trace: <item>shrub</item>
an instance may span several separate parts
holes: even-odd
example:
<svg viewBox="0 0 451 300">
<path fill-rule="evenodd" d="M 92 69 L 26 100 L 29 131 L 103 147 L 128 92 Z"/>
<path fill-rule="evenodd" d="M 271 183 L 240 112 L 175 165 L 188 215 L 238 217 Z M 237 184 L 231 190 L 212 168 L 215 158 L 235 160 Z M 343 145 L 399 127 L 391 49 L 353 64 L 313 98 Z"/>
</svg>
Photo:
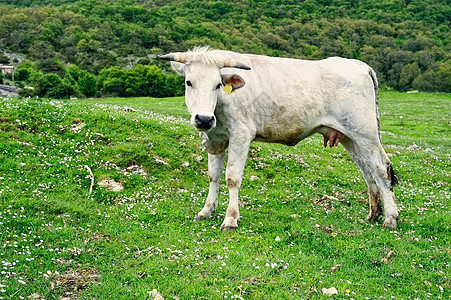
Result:
<svg viewBox="0 0 451 300">
<path fill-rule="evenodd" d="M 51 98 L 62 99 L 66 99 L 70 97 L 70 96 L 77 95 L 77 91 L 74 87 L 74 86 L 70 84 L 67 80 L 63 80 L 58 84 L 49 89 L 45 95 L 45 97 Z"/>
<path fill-rule="evenodd" d="M 148 65 L 144 66 L 139 64 L 129 70 L 122 69 L 118 67 L 112 67 L 101 71 L 98 80 L 97 86 L 104 94 L 112 94 L 123 97 L 136 97 L 140 96 L 161 97 L 166 97 L 178 95 L 183 95 L 183 90 L 184 82 L 183 78 L 173 75 L 168 76 L 163 73 L 161 69 L 154 65 Z"/>
<path fill-rule="evenodd" d="M 78 88 L 81 93 L 87 97 L 93 97 L 96 93 L 97 80 L 95 76 L 94 75 L 87 72 L 88 71 L 83 71 L 80 76 L 78 82 Z"/>
<path fill-rule="evenodd" d="M 439 91 L 446 92 L 451 92 L 451 58 L 441 64 L 437 71 L 435 75 L 436 87 Z"/>
<path fill-rule="evenodd" d="M 33 71 L 33 66 L 31 62 L 27 60 L 25 60 L 18 65 L 15 72 L 15 80 L 18 81 L 28 81 L 30 78 L 34 70 Z"/>
<path fill-rule="evenodd" d="M 167 97 L 181 96 L 184 95 L 185 88 L 184 90 L 185 82 L 184 77 L 177 75 L 168 75 L 166 79 L 166 88 L 165 92 Z"/>
<path fill-rule="evenodd" d="M 104 69 L 100 72 L 97 85 L 99 90 L 103 93 L 110 94 L 116 94 L 119 96 L 124 96 L 126 92 L 126 81 L 125 83 L 126 75 L 126 71 L 118 67 L 111 67 L 107 69 Z"/>
<path fill-rule="evenodd" d="M 77 89 L 66 79 L 63 80 L 59 75 L 52 73 L 43 75 L 37 76 L 34 81 L 35 85 L 35 91 L 34 95 L 42 97 L 57 98 L 57 99 L 68 98 L 73 95 L 77 95 Z"/>
</svg>

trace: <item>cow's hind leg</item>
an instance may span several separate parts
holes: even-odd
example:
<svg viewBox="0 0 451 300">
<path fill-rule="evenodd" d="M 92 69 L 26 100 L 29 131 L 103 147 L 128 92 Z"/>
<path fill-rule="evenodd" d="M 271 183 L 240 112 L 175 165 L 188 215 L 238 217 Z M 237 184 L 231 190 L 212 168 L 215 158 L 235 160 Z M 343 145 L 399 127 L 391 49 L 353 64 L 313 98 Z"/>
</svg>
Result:
<svg viewBox="0 0 451 300">
<path fill-rule="evenodd" d="M 371 172 L 367 166 L 361 154 L 359 154 L 355 144 L 348 138 L 346 137 L 341 141 L 347 152 L 353 160 L 359 167 L 367 184 L 369 193 L 369 212 L 366 218 L 366 221 L 371 222 L 376 222 L 379 218 L 382 213 L 382 205 L 378 188 L 371 174 Z"/>
<path fill-rule="evenodd" d="M 196 219 L 200 220 L 201 219 L 209 218 L 215 212 L 218 205 L 218 200 L 219 186 L 223 171 L 224 167 L 225 156 L 225 152 L 218 155 L 208 154 L 208 175 L 210 183 L 208 196 L 205 204 L 202 210 L 197 214 Z"/>
<path fill-rule="evenodd" d="M 382 213 L 382 200 L 384 207 L 385 215 L 384 228 L 396 228 L 398 217 L 398 212 L 394 197 L 393 189 L 394 181 L 393 169 L 389 160 L 378 139 L 371 140 L 363 140 L 355 141 L 345 136 L 342 142 L 350 156 L 357 164 L 361 170 L 369 188 L 370 208 L 369 213 L 367 217 L 367 221 L 377 221 Z"/>
</svg>

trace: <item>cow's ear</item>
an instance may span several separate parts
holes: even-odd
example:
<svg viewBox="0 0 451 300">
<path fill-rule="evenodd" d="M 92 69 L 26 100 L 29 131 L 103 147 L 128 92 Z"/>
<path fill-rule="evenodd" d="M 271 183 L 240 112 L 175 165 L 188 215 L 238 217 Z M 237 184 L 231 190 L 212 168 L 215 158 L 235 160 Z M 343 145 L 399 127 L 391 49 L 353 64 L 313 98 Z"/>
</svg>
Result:
<svg viewBox="0 0 451 300">
<path fill-rule="evenodd" d="M 227 84 L 231 84 L 232 88 L 232 91 L 240 88 L 244 86 L 245 84 L 245 80 L 240 76 L 236 74 L 229 74 L 225 75 L 221 75 L 223 85 L 226 86 Z"/>
<path fill-rule="evenodd" d="M 186 66 L 185 64 L 173 61 L 171 61 L 171 65 L 172 67 L 179 75 L 184 76 L 185 76 L 185 72 Z"/>
</svg>

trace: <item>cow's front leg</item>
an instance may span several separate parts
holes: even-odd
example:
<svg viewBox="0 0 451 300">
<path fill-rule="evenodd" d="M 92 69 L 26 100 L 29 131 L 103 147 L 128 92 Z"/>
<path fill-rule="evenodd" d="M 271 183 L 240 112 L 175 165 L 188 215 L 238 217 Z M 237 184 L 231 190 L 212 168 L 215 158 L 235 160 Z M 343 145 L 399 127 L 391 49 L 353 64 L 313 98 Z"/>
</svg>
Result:
<svg viewBox="0 0 451 300">
<path fill-rule="evenodd" d="M 211 216 L 216 210 L 218 203 L 218 197 L 220 180 L 224 169 L 225 152 L 218 155 L 208 154 L 208 175 L 210 183 L 208 196 L 205 204 L 203 208 L 195 218 L 199 220 L 211 217 Z"/>
<path fill-rule="evenodd" d="M 226 232 L 238 228 L 238 222 L 240 218 L 238 203 L 238 196 L 243 176 L 243 173 L 246 162 L 250 144 L 250 140 L 241 140 L 240 142 L 230 143 L 229 148 L 228 159 L 226 173 L 226 181 L 229 191 L 229 197 L 230 197 L 224 221 L 221 226 L 221 231 Z"/>
</svg>

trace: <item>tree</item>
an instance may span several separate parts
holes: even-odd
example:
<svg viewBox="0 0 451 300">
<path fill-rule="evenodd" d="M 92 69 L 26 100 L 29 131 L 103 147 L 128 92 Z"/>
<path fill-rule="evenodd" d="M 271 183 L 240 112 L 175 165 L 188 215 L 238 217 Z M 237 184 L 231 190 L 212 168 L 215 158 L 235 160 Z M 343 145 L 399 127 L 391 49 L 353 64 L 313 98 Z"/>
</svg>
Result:
<svg viewBox="0 0 451 300">
<path fill-rule="evenodd" d="M 435 79 L 436 85 L 439 91 L 446 92 L 448 93 L 451 92 L 451 57 L 449 57 L 449 59 L 442 63 L 438 69 L 435 75 Z"/>
<path fill-rule="evenodd" d="M 165 93 L 165 97 L 183 96 L 185 89 L 185 81 L 184 77 L 177 75 L 170 75 L 166 77 Z"/>
<path fill-rule="evenodd" d="M 15 71 L 15 80 L 20 81 L 28 81 L 28 80 L 30 77 L 33 69 L 33 65 L 32 64 L 29 60 L 24 60 L 26 61 L 22 61 L 17 67 Z"/>
<path fill-rule="evenodd" d="M 64 98 L 68 98 L 73 95 L 77 95 L 77 91 L 75 87 L 68 82 L 68 80 L 63 80 L 59 75 L 52 73 L 46 74 L 42 74 L 34 77 L 35 89 L 35 95 L 42 97 L 56 98 L 59 99 Z"/>
<path fill-rule="evenodd" d="M 3 64 L 8 64 L 10 60 L 9 59 L 9 58 L 2 53 L 0 53 L 0 63 Z"/>
<path fill-rule="evenodd" d="M 399 83 L 398 85 L 400 90 L 404 91 L 408 89 L 412 86 L 412 84 L 416 77 L 418 77 L 421 72 L 420 68 L 416 62 L 410 64 L 408 64 L 403 67 L 400 73 Z"/>
<path fill-rule="evenodd" d="M 55 72 L 65 79 L 59 62 L 75 64 L 81 69 L 97 76 L 102 69 L 113 66 L 126 67 L 126 57 L 133 55 L 138 59 L 152 55 L 186 50 L 194 46 L 207 45 L 217 48 L 264 55 L 318 59 L 336 55 L 364 60 L 377 70 L 382 83 L 401 89 L 413 88 L 413 83 L 426 80 L 425 72 L 434 78 L 431 83 L 434 90 L 447 90 L 447 61 L 445 57 L 451 41 L 449 0 L 423 0 L 351 1 L 347 0 L 257 1 L 210 1 L 206 0 L 152 1 L 90 1 L 47 0 L 43 1 L 21 0 L 7 0 L 11 5 L 0 4 L 0 49 L 23 53 L 47 73 Z M 407 78 L 407 70 L 416 62 L 422 73 L 413 80 Z M 141 60 L 142 64 L 148 65 L 147 61 Z"/>
<path fill-rule="evenodd" d="M 78 87 L 80 92 L 87 97 L 92 97 L 95 95 L 97 82 L 96 77 L 92 74 L 91 74 L 86 71 L 82 71 L 77 83 L 78 83 Z"/>
<path fill-rule="evenodd" d="M 109 67 L 111 68 L 104 69 L 100 72 L 98 80 L 98 89 L 102 92 L 108 94 L 115 94 L 119 96 L 126 96 L 126 71 L 118 67 Z"/>
</svg>

